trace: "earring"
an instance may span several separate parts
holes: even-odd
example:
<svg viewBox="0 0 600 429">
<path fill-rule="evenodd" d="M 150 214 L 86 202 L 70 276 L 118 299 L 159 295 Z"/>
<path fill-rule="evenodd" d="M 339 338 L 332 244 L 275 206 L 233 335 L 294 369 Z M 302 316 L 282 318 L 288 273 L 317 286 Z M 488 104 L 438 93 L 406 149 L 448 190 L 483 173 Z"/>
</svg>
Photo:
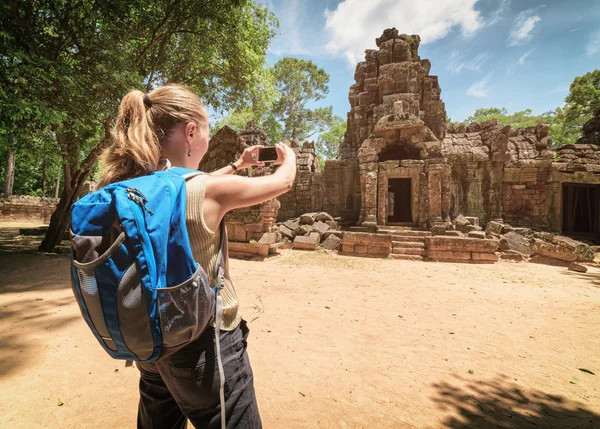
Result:
<svg viewBox="0 0 600 429">
<path fill-rule="evenodd" d="M 187 155 L 189 156 L 187 157 L 191 157 L 192 152 L 191 149 L 192 148 L 190 148 Z"/>
</svg>

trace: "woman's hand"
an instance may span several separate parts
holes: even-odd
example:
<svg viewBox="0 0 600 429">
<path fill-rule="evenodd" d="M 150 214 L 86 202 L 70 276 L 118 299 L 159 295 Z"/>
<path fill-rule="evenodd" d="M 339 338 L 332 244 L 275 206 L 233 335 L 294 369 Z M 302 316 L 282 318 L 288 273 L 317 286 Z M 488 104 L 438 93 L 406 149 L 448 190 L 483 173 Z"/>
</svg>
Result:
<svg viewBox="0 0 600 429">
<path fill-rule="evenodd" d="M 277 160 L 273 164 L 280 165 L 287 161 L 291 161 L 295 163 L 295 152 L 288 145 L 281 143 L 277 143 L 275 146 L 278 155 Z"/>
<path fill-rule="evenodd" d="M 247 168 L 253 166 L 264 166 L 266 163 L 258 161 L 260 149 L 264 147 L 261 145 L 256 145 L 245 149 L 241 156 L 235 163 L 238 169 L 242 169 Z"/>
</svg>

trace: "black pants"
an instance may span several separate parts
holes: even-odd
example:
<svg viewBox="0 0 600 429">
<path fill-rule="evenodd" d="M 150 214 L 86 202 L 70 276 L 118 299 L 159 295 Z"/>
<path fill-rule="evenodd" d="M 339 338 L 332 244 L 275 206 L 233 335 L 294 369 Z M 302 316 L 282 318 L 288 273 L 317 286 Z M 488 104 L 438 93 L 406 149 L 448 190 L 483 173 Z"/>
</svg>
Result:
<svg viewBox="0 0 600 429">
<path fill-rule="evenodd" d="M 172 355 L 155 362 L 137 362 L 140 373 L 140 397 L 137 429 L 185 429 L 188 418 L 196 429 L 220 428 L 221 414 L 219 395 L 219 375 L 216 357 L 216 348 L 213 328 L 208 328 L 199 339 Z M 221 331 L 220 340 L 222 358 L 225 375 L 225 401 L 227 428 L 244 428 L 253 429 L 262 428 L 255 395 L 252 372 L 246 349 L 248 332 L 247 323 L 243 320 L 239 327 L 232 331 Z"/>
</svg>

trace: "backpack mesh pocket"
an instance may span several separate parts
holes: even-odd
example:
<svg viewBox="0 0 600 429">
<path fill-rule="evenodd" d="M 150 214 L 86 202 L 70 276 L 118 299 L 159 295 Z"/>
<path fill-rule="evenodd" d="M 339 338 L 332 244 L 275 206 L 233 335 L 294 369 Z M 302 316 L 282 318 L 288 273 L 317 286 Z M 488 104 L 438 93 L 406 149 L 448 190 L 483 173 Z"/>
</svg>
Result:
<svg viewBox="0 0 600 429">
<path fill-rule="evenodd" d="M 73 283 L 74 288 L 78 286 L 90 319 L 95 328 L 105 344 L 111 350 L 116 351 L 117 348 L 108 331 L 105 321 L 99 294 L 95 274 L 93 269 L 86 269 L 76 268 L 78 284 Z"/>
<path fill-rule="evenodd" d="M 157 289 L 160 320 L 164 347 L 168 348 L 183 345 L 194 340 L 201 334 L 211 321 L 214 313 L 214 292 L 210 287 L 206 274 L 202 268 L 198 267 L 196 273 L 187 281 L 177 286 Z"/>
<path fill-rule="evenodd" d="M 125 272 L 119 283 L 117 291 L 117 314 L 121 336 L 127 348 L 140 360 L 146 360 L 152 355 L 153 349 L 153 341 L 148 312 L 139 273 L 135 262 Z"/>
</svg>

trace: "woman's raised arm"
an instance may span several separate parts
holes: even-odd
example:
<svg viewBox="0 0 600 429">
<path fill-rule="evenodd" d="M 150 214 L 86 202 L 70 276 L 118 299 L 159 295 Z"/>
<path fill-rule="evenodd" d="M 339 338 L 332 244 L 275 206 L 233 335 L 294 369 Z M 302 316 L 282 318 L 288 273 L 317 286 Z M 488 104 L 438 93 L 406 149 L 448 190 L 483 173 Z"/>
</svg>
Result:
<svg viewBox="0 0 600 429">
<path fill-rule="evenodd" d="M 275 145 L 279 157 L 275 163 L 281 165 L 272 175 L 257 177 L 247 177 L 232 175 L 211 175 L 207 180 L 205 196 L 205 205 L 214 206 L 204 208 L 205 217 L 214 217 L 207 214 L 218 212 L 218 221 L 229 211 L 237 208 L 250 206 L 264 202 L 276 197 L 290 190 L 294 182 L 296 173 L 296 163 L 294 151 L 287 145 L 279 143 Z"/>
</svg>

